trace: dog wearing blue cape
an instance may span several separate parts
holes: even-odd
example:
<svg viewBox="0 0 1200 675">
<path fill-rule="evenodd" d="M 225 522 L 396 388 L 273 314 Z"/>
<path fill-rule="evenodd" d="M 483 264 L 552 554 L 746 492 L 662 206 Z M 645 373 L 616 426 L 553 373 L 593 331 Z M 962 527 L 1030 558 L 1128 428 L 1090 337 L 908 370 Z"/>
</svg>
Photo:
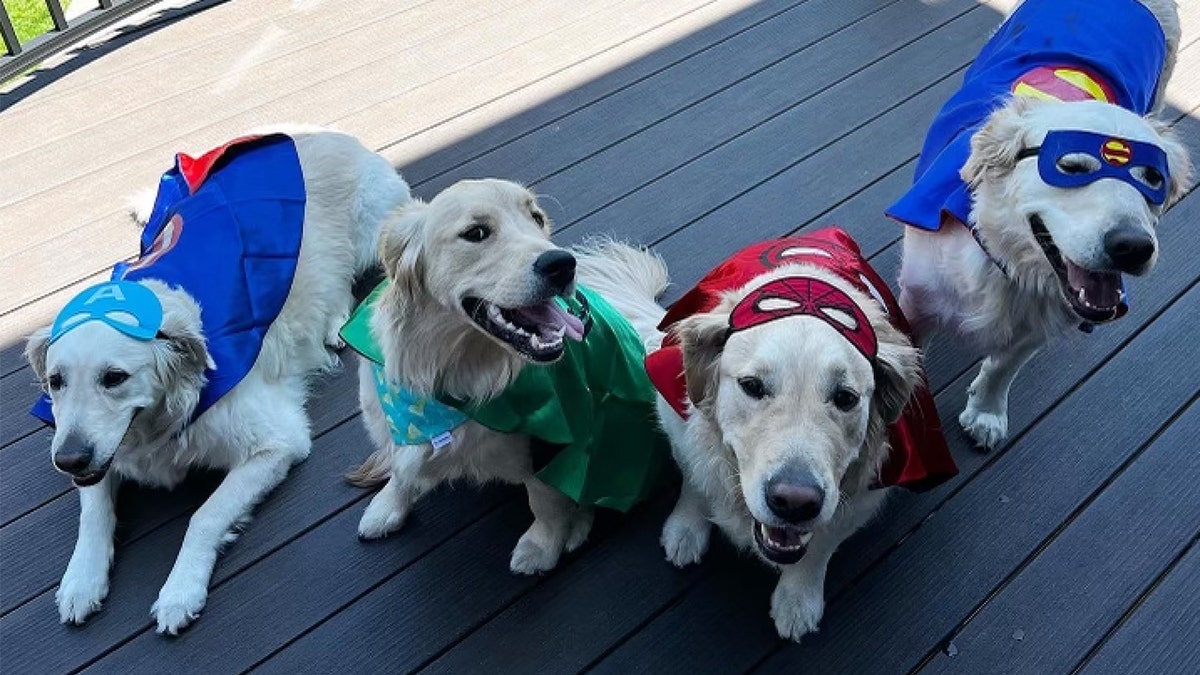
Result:
<svg viewBox="0 0 1200 675">
<path fill-rule="evenodd" d="M 985 356 L 958 422 L 980 447 L 994 448 L 1008 436 L 1008 392 L 1019 370 L 1049 339 L 1117 320 L 1131 310 L 1124 277 L 1149 274 L 1159 255 L 1155 229 L 1161 216 L 1187 189 L 1191 167 L 1186 150 L 1157 118 L 1180 43 L 1180 19 L 1175 0 L 1024 0 L 991 37 L 931 125 L 918 160 L 912 185 L 886 213 L 905 225 L 900 304 L 924 346 L 936 333 L 947 332 Z"/>
<path fill-rule="evenodd" d="M 388 277 L 355 312 L 341 334 L 363 356 L 359 368 L 363 420 L 379 450 L 347 478 L 359 486 L 385 485 L 368 505 L 358 526 L 361 538 L 379 538 L 399 529 L 420 497 L 442 483 L 458 479 L 524 484 L 535 521 L 516 543 L 509 565 L 513 573 L 532 574 L 552 569 L 562 554 L 580 546 L 589 534 L 595 507 L 625 512 L 654 493 L 669 463 L 669 448 L 654 422 L 655 391 L 641 364 L 646 354 L 635 330 L 603 297 L 575 282 L 575 257 L 550 241 L 550 223 L 531 191 L 505 180 L 457 182 L 426 203 L 414 200 L 381 234 L 380 255 Z"/>
<path fill-rule="evenodd" d="M 381 218 L 409 199 L 408 187 L 387 161 L 345 134 L 300 128 L 243 136 L 196 158 L 181 154 L 161 179 L 152 209 L 147 210 L 137 258 L 114 267 L 111 280 L 83 290 L 62 309 L 53 324 L 32 334 L 25 352 L 46 393 L 31 412 L 55 428 L 51 449 L 52 464 L 75 482 L 81 501 L 78 541 L 55 597 L 63 623 L 82 624 L 105 600 L 113 555 L 117 489 L 122 479 L 169 489 L 179 484 L 193 466 L 227 471 L 220 485 L 193 515 L 177 559 L 151 611 L 160 633 L 175 635 L 197 617 L 205 605 L 209 580 L 220 548 L 232 540 L 253 509 L 310 452 L 311 440 L 305 405 L 311 377 L 337 363 L 338 329 L 352 309 L 355 278 L 372 266 Z"/>
</svg>

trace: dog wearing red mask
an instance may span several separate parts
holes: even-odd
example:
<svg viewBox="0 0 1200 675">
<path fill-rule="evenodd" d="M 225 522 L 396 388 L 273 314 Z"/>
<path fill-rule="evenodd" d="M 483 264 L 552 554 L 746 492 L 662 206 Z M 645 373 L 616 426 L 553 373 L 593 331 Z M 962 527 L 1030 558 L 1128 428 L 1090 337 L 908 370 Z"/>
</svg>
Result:
<svg viewBox="0 0 1200 675">
<path fill-rule="evenodd" d="M 648 346 L 647 370 L 659 391 L 658 414 L 684 478 L 678 503 L 664 526 L 662 541 L 668 560 L 679 567 L 697 562 L 706 551 L 713 522 L 739 547 L 753 552 L 782 573 L 770 606 L 780 636 L 795 640 L 816 629 L 824 610 L 823 586 L 826 567 L 837 545 L 871 518 L 892 486 L 924 491 L 956 473 L 907 326 L 891 293 L 845 232 L 831 227 L 806 235 L 763 242 L 732 255 L 664 313 L 651 298 L 636 295 L 643 275 L 666 274 L 658 257 L 609 241 L 576 252 L 582 283 L 602 286 L 607 297 L 638 329 Z"/>
</svg>

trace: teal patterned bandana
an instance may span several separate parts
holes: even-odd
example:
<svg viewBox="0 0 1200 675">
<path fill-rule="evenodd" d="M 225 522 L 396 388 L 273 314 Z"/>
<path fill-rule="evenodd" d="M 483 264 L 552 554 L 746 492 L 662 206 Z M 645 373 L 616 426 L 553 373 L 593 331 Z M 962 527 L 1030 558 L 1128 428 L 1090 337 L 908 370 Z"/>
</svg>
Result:
<svg viewBox="0 0 1200 675">
<path fill-rule="evenodd" d="M 451 442 L 451 431 L 470 419 L 467 415 L 455 408 L 430 398 L 418 396 L 407 390 L 388 383 L 383 365 L 371 363 L 380 403 L 388 423 L 393 441 L 398 445 L 412 445 L 431 443 L 437 451 Z"/>
</svg>

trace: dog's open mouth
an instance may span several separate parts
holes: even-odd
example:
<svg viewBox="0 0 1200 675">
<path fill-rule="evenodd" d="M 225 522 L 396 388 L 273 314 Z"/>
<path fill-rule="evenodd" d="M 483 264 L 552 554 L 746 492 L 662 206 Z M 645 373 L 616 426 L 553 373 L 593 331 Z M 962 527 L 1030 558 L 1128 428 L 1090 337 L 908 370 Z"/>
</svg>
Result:
<svg viewBox="0 0 1200 675">
<path fill-rule="evenodd" d="M 769 560 L 777 564 L 793 564 L 802 559 L 806 552 L 808 544 L 812 537 L 812 532 L 793 526 L 786 526 L 778 527 L 768 526 L 756 520 L 754 524 L 754 539 L 761 553 Z"/>
<path fill-rule="evenodd" d="M 561 356 L 565 348 L 564 338 L 579 341 L 584 337 L 584 322 L 569 312 L 559 304 L 554 297 L 529 306 L 509 309 L 476 297 L 467 297 L 462 302 L 464 309 L 473 321 L 489 333 L 532 361 L 544 363 L 554 361 Z"/>
<path fill-rule="evenodd" d="M 1066 299 L 1075 313 L 1086 321 L 1099 323 L 1114 320 L 1122 315 L 1125 301 L 1122 277 L 1119 272 L 1092 271 L 1075 264 L 1061 253 L 1041 219 L 1034 214 L 1029 221 L 1033 234 L 1059 279 L 1061 288 Z"/>
</svg>

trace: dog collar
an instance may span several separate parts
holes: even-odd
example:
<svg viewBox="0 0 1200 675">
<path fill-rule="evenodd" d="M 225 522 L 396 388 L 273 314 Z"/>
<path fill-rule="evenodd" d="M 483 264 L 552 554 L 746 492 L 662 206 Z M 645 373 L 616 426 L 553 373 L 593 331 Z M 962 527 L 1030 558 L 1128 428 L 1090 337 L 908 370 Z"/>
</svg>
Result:
<svg viewBox="0 0 1200 675">
<path fill-rule="evenodd" d="M 773 280 L 751 292 L 735 306 L 730 316 L 728 335 L 776 320 L 794 316 L 811 316 L 824 321 L 846 339 L 870 361 L 874 361 L 878 350 L 877 336 L 862 309 L 845 293 L 836 287 L 818 278 L 803 276 L 791 276 Z"/>
<path fill-rule="evenodd" d="M 1149 203 L 1159 206 L 1165 204 L 1169 179 L 1169 167 L 1165 150 L 1153 144 L 1079 130 L 1053 130 L 1047 134 L 1041 145 L 1024 149 L 1017 154 L 1017 161 L 1037 156 L 1039 174 L 1044 182 L 1051 186 L 1068 189 L 1082 187 L 1102 179 L 1111 178 L 1127 183 L 1139 191 Z M 1062 159 L 1071 154 L 1082 154 L 1097 160 L 1097 169 L 1073 167 L 1069 173 L 1059 166 Z M 1133 174 L 1135 168 L 1143 169 L 1138 177 Z"/>
<path fill-rule="evenodd" d="M 163 310 L 160 302 L 153 292 L 141 284 L 124 281 L 111 281 L 89 287 L 74 297 L 60 312 L 53 323 L 49 340 L 50 344 L 77 327 L 91 321 L 100 321 L 128 336 L 141 341 L 150 341 L 157 335 L 163 320 Z"/>
</svg>

